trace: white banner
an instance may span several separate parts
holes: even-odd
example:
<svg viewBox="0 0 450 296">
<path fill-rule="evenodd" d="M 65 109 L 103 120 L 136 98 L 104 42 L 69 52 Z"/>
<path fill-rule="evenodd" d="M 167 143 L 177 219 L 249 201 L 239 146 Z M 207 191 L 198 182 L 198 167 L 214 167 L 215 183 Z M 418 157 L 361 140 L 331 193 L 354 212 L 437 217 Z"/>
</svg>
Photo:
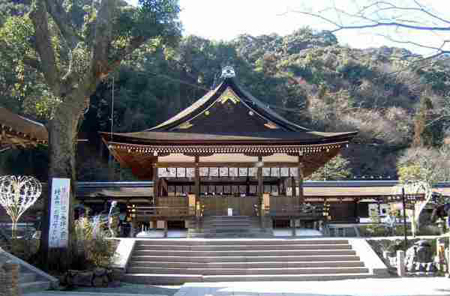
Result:
<svg viewBox="0 0 450 296">
<path fill-rule="evenodd" d="M 51 207 L 50 216 L 49 239 L 49 248 L 64 248 L 68 246 L 68 238 L 69 208 L 70 186 L 70 179 L 62 178 L 53 178 L 52 182 Z"/>
</svg>

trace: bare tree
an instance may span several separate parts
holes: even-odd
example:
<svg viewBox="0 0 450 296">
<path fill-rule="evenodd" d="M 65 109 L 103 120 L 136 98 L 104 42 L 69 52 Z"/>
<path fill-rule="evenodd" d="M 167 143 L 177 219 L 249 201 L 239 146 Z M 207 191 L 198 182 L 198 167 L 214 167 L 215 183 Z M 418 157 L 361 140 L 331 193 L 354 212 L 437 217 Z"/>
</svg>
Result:
<svg viewBox="0 0 450 296">
<path fill-rule="evenodd" d="M 314 11 L 307 9 L 301 10 L 293 9 L 289 12 L 297 13 L 317 19 L 328 26 L 330 32 L 335 33 L 346 30 L 357 30 L 371 32 L 375 34 L 384 36 L 390 40 L 401 44 L 418 47 L 429 50 L 432 54 L 426 57 L 428 59 L 437 57 L 446 54 L 450 54 L 450 15 L 444 15 L 442 11 L 437 11 L 421 0 L 387 0 L 383 1 L 375 0 L 358 1 L 354 0 L 350 2 L 351 5 L 342 6 L 342 1 L 337 2 L 330 0 L 324 9 Z M 412 33 L 416 34 L 420 32 L 424 32 L 435 37 L 436 43 L 432 45 L 417 38 L 412 38 Z"/>
</svg>

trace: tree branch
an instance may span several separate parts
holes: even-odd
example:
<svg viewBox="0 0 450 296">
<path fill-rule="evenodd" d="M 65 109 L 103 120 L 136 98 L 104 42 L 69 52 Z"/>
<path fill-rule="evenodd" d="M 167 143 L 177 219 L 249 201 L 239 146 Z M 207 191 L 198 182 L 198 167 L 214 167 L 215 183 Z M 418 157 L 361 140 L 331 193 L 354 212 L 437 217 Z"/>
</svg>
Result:
<svg viewBox="0 0 450 296">
<path fill-rule="evenodd" d="M 60 90 L 59 72 L 56 64 L 55 53 L 51 43 L 51 36 L 48 25 L 48 19 L 45 1 L 43 0 L 34 0 L 30 13 L 30 17 L 34 26 L 36 41 L 36 50 L 39 55 L 41 63 L 41 67 L 40 68 L 48 84 L 55 94 L 59 94 Z"/>
<path fill-rule="evenodd" d="M 103 0 L 98 11 L 95 27 L 95 34 L 93 48 L 93 55 L 91 63 L 91 73 L 95 80 L 102 79 L 107 76 L 110 71 L 111 71 L 109 61 L 111 47 L 111 43 L 113 39 L 113 20 L 117 5 L 118 0 Z"/>
<path fill-rule="evenodd" d="M 29 67 L 33 68 L 38 71 L 42 72 L 41 63 L 37 59 L 29 57 L 23 57 L 23 60 L 24 64 L 28 65 Z"/>
<path fill-rule="evenodd" d="M 381 11 L 392 11 L 390 10 L 399 11 L 415 11 L 427 14 L 429 16 L 435 19 L 445 23 L 450 24 L 450 21 L 442 18 L 426 9 L 425 8 L 419 1 L 415 0 L 414 0 L 415 4 L 419 7 L 409 7 L 397 6 L 387 1 L 377 1 L 366 6 L 359 10 L 355 15 L 364 15 L 365 12 L 374 7 L 381 7 L 377 9 L 372 13 L 377 13 Z"/>
<path fill-rule="evenodd" d="M 52 0 L 45 0 L 48 12 L 52 17 L 55 22 L 59 28 L 66 41 L 71 49 L 75 48 L 78 43 L 82 38 L 76 33 L 76 29 L 74 28 L 72 20 L 65 10 L 60 1 Z"/>
<path fill-rule="evenodd" d="M 442 52 L 442 54 L 450 53 L 449 51 L 443 50 L 443 48 L 449 41 L 447 40 L 443 41 L 443 42 L 440 47 L 429 46 L 425 45 L 412 41 L 402 41 L 394 39 L 386 35 L 380 34 L 375 34 L 377 35 L 387 39 L 388 40 L 396 43 L 403 44 L 408 44 L 423 48 L 430 49 L 434 50 L 438 52 Z"/>
<path fill-rule="evenodd" d="M 422 26 L 410 25 L 394 21 L 390 22 L 380 22 L 373 20 L 367 18 L 362 16 L 353 16 L 373 22 L 372 24 L 350 25 L 341 25 L 334 21 L 319 14 L 301 11 L 293 10 L 293 12 L 318 18 L 327 22 L 337 27 L 336 29 L 330 30 L 331 34 L 342 30 L 355 29 L 366 29 L 380 27 L 395 27 L 427 31 L 450 31 L 450 26 L 446 27 L 438 26 Z"/>
</svg>

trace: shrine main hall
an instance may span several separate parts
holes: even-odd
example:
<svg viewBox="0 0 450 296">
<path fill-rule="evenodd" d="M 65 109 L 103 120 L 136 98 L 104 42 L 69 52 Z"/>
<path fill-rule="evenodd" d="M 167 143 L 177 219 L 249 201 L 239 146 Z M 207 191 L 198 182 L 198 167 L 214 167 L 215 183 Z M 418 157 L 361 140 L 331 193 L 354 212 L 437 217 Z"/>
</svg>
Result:
<svg viewBox="0 0 450 296">
<path fill-rule="evenodd" d="M 126 133 L 101 133 L 102 138 L 112 154 L 122 167 L 130 168 L 139 179 L 153 181 L 153 194 L 146 205 L 128 205 L 129 217 L 136 222 L 147 223 L 152 228 L 167 228 L 171 225 L 181 225 L 193 233 L 202 233 L 212 222 L 226 221 L 226 217 L 246 219 L 263 233 L 277 224 L 300 225 L 305 222 L 315 227 L 327 220 L 327 207 L 323 201 L 307 200 L 303 193 L 303 180 L 339 153 L 342 148 L 347 146 L 357 132 L 330 133 L 314 131 L 291 122 L 254 97 L 237 82 L 233 68 L 227 67 L 223 70 L 221 83 L 187 108 L 168 120 L 152 128 L 143 131 Z"/>
</svg>

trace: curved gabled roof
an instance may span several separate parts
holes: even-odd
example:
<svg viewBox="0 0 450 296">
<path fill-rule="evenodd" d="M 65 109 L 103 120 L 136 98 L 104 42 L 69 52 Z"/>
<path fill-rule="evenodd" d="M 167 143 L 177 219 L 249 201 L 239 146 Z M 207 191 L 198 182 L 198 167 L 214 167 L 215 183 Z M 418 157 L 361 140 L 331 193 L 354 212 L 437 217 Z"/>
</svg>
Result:
<svg viewBox="0 0 450 296">
<path fill-rule="evenodd" d="M 101 133 L 105 141 L 110 142 L 149 145 L 147 144 L 166 145 L 174 144 L 191 145 L 204 143 L 213 144 L 279 144 L 283 145 L 290 144 L 302 145 L 315 144 L 323 144 L 337 142 L 349 142 L 358 132 L 328 133 L 314 131 L 296 124 L 278 114 L 268 106 L 253 96 L 237 83 L 234 78 L 225 78 L 215 89 L 211 90 L 190 106 L 164 122 L 152 128 L 143 131 L 126 133 Z"/>
<path fill-rule="evenodd" d="M 230 88 L 239 98 L 242 103 L 251 111 L 256 113 L 267 121 L 276 123 L 285 130 L 290 131 L 310 131 L 309 129 L 302 127 L 291 122 L 278 114 L 253 96 L 243 88 L 232 78 L 227 78 L 213 90 L 210 91 L 200 99 L 190 106 L 166 121 L 145 131 L 170 131 L 175 129 L 179 126 L 208 110 L 208 108 L 214 104 L 226 90 Z"/>
</svg>

